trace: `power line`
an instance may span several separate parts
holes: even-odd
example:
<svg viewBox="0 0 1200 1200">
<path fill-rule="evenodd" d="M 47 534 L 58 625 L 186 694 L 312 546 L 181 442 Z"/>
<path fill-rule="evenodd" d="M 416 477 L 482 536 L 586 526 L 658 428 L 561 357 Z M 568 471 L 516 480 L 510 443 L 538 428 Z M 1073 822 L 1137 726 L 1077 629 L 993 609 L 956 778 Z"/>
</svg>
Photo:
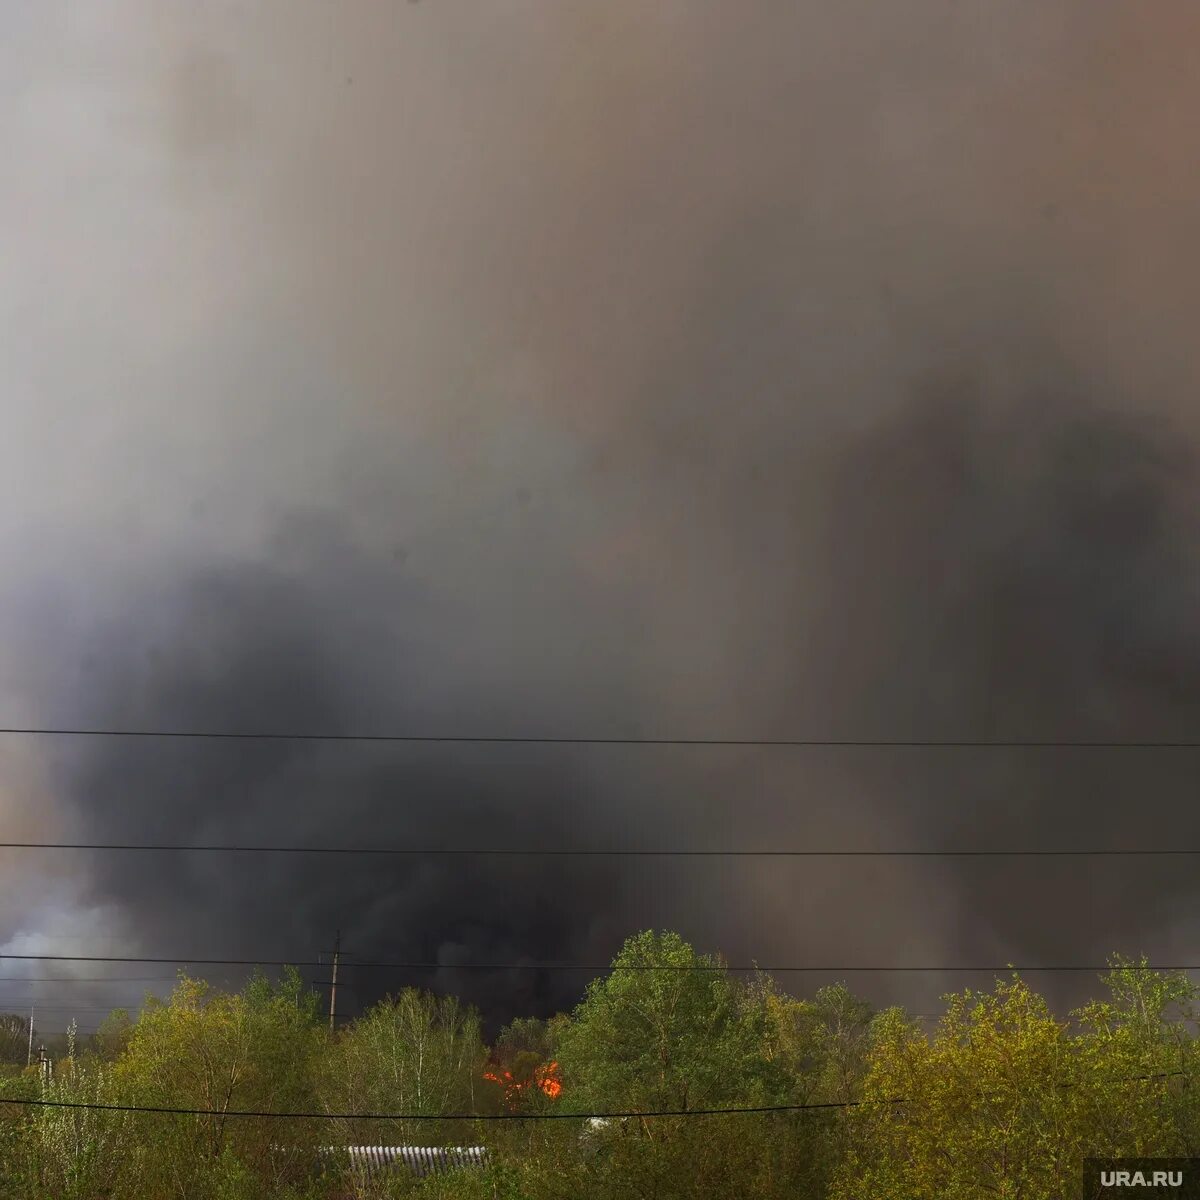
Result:
<svg viewBox="0 0 1200 1200">
<path fill-rule="evenodd" d="M 963 964 L 879 965 L 862 964 L 844 965 L 784 965 L 707 963 L 685 964 L 611 964 L 523 962 L 495 963 L 447 963 L 432 961 L 363 961 L 346 963 L 354 968 L 402 970 L 522 971 L 573 971 L 601 973 L 665 971 L 670 972 L 688 972 L 839 973 L 881 973 L 1104 972 L 1113 970 L 1113 964 L 1015 964 L 967 965 Z M 173 963 L 185 966 L 230 965 L 253 967 L 313 967 L 329 965 L 315 960 L 193 958 L 179 957 L 0 954 L 0 960 L 145 963 Z M 1126 963 L 1130 969 L 1161 971 L 1200 971 L 1200 964 L 1142 966 Z"/>
<path fill-rule="evenodd" d="M 1200 857 L 1200 847 L 1003 849 L 810 849 L 762 848 L 749 849 L 589 848 L 406 847 L 372 846 L 304 846 L 153 843 L 0 842 L 0 849 L 74 851 L 244 853 L 294 855 L 371 855 L 425 857 L 520 857 L 777 858 L 1005 858 L 1030 857 Z"/>
<path fill-rule="evenodd" d="M 35 1026 L 36 1036 L 40 1039 L 46 1039 L 70 1036 L 72 1031 L 68 1029 L 44 1029 L 40 1026 Z M 78 1026 L 75 1031 L 76 1037 L 85 1038 L 93 1036 L 97 1033 L 99 1029 L 86 1029 Z"/>
<path fill-rule="evenodd" d="M 323 1120 L 458 1121 L 605 1120 L 654 1118 L 669 1118 L 836 1110 L 876 1106 L 890 1106 L 914 1103 L 911 1098 L 887 1098 L 868 1100 L 718 1108 L 592 1112 L 556 1112 L 483 1114 L 473 1113 L 436 1114 L 420 1113 L 332 1113 L 323 1111 L 289 1112 L 266 1110 L 229 1110 L 38 1100 L 0 1097 L 0 1103 L 21 1106 L 218 1117 Z M 1159 1080 L 1188 1074 L 1182 1069 L 1134 1076 L 1127 1076 L 1105 1081 L 1115 1083 Z M 1065 1081 L 1055 1085 L 1070 1088 L 1075 1084 Z"/>
<path fill-rule="evenodd" d="M 122 1010 L 123 1006 L 84 1006 L 65 1004 L 52 1005 L 38 1002 L 35 1009 L 39 1012 L 81 1013 L 109 1013 Z M 5 1011 L 5 1005 L 19 1004 L 23 1006 L 29 1004 L 27 999 L 18 1000 L 0 999 L 0 1011 Z"/>
<path fill-rule="evenodd" d="M 178 973 L 171 976 L 0 976 L 0 984 L 19 983 L 179 983 Z"/>
<path fill-rule="evenodd" d="M 261 1110 L 223 1110 L 40 1100 L 0 1097 L 0 1104 L 36 1107 L 51 1107 L 126 1112 L 245 1118 L 417 1121 L 464 1121 L 593 1120 L 669 1117 L 685 1117 L 803 1111 L 857 1107 L 868 1102 L 860 1101 L 677 1110 L 621 1111 L 597 1113 L 556 1112 L 483 1114 L 471 1113 L 438 1114 L 418 1113 L 368 1113 L 288 1112 Z M 882 1103 L 903 1103 L 907 1101 L 885 1101 Z"/>
<path fill-rule="evenodd" d="M 535 735 L 473 735 L 291 732 L 43 727 L 0 727 L 0 735 L 155 739 L 226 740 L 441 744 L 481 744 L 711 747 L 748 748 L 896 748 L 935 749 L 1143 749 L 1200 750 L 1199 740 L 1002 739 L 760 738 L 642 737 L 606 737 Z"/>
</svg>

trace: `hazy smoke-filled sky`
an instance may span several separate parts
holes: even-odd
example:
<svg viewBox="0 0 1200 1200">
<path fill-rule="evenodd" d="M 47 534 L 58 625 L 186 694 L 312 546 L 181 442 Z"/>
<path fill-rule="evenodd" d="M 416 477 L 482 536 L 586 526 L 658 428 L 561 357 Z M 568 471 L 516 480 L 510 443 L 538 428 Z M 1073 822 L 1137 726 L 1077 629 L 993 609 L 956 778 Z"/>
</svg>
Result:
<svg viewBox="0 0 1200 1200">
<path fill-rule="evenodd" d="M 217 730 L 705 738 L 1195 739 L 1200 702 L 1194 325 L 1200 174 L 1192 148 L 1200 10 L 1189 0 L 784 5 L 583 2 L 8 3 L 0 7 L 0 364 L 0 724 Z M 493 1017 L 571 1004 L 582 977 L 457 974 L 461 961 L 604 961 L 635 928 L 666 925 L 738 962 L 844 964 L 1099 962 L 1113 950 L 1200 964 L 1193 864 L 1168 860 L 384 861 L 7 853 L 0 878 L 3 951 L 310 958 L 340 930 L 360 956 L 444 961 L 418 983 L 464 991 Z M 178 742 L 0 737 L 0 834 L 9 839 L 543 846 L 886 848 L 1200 845 L 1196 751 L 579 747 Z M 871 998 L 928 1010 L 961 974 L 851 976 Z M 0 1004 L 105 1004 L 122 988 L 8 982 Z M 1091 980 L 1036 977 L 1064 1001 Z M 361 973 L 359 999 L 399 982 Z M 10 962 L 7 977 L 70 973 Z"/>
</svg>

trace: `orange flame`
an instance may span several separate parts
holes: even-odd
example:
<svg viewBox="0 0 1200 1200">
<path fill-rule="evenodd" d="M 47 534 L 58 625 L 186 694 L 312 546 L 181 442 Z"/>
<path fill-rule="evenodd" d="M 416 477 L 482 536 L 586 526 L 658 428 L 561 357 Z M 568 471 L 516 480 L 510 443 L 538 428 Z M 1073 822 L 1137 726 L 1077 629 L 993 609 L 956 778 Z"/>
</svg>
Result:
<svg viewBox="0 0 1200 1200">
<path fill-rule="evenodd" d="M 483 1073 L 483 1078 L 504 1088 L 505 1100 L 511 1106 L 515 1106 L 522 1094 L 534 1086 L 550 1099 L 557 1099 L 562 1093 L 562 1084 L 558 1074 L 558 1065 L 556 1060 L 537 1068 L 529 1080 L 516 1080 L 509 1070 L 501 1070 L 499 1074 L 490 1070 Z"/>
<path fill-rule="evenodd" d="M 546 1096 L 555 1100 L 562 1092 L 562 1083 L 558 1076 L 558 1065 L 555 1060 L 537 1069 L 535 1073 L 535 1078 L 537 1085 Z"/>
</svg>

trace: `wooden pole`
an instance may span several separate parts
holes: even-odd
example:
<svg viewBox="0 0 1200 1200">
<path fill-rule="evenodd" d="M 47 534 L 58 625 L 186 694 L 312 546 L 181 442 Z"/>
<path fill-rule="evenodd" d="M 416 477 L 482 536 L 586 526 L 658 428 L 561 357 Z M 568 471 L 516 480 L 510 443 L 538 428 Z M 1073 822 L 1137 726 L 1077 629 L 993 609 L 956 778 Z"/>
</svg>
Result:
<svg viewBox="0 0 1200 1200">
<path fill-rule="evenodd" d="M 335 939 L 332 966 L 329 1024 L 331 1033 L 335 1030 L 337 981 L 340 950 L 340 930 L 335 933 Z"/>
</svg>

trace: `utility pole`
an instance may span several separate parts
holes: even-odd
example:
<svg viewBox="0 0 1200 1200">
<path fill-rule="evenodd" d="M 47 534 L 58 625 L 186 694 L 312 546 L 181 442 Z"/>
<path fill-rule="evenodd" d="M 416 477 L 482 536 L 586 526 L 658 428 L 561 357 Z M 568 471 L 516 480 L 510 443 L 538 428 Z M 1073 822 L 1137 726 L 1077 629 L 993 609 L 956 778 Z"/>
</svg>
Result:
<svg viewBox="0 0 1200 1200">
<path fill-rule="evenodd" d="M 335 939 L 332 964 L 329 1025 L 331 1033 L 335 1030 L 337 982 L 340 949 L 340 929 L 335 934 Z"/>
<path fill-rule="evenodd" d="M 31 1005 L 31 1013 L 29 1023 L 29 1031 L 27 1061 L 27 1067 L 32 1064 L 32 1055 L 34 1032 L 34 1017 L 35 1009 Z"/>
</svg>

